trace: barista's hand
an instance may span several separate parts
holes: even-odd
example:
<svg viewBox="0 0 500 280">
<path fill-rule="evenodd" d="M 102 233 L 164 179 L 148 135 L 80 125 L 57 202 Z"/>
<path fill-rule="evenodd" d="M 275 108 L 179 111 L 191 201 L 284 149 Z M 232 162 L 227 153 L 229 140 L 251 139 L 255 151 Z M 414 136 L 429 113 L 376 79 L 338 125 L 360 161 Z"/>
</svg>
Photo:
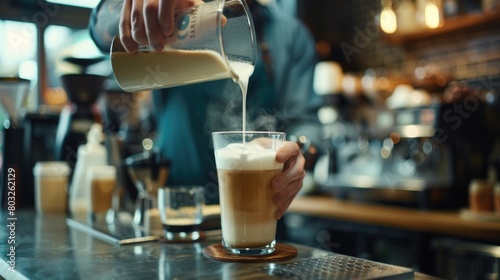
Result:
<svg viewBox="0 0 500 280">
<path fill-rule="evenodd" d="M 278 150 L 276 156 L 276 161 L 284 164 L 284 172 L 275 178 L 272 183 L 272 188 L 275 194 L 274 199 L 274 203 L 278 208 L 276 212 L 276 219 L 280 219 L 300 190 L 301 189 L 305 172 L 304 168 L 305 160 L 297 144 L 293 142 L 286 141 L 283 146 L 283 147 Z"/>
<path fill-rule="evenodd" d="M 119 32 L 121 41 L 125 49 L 129 52 L 136 52 L 138 49 L 138 45 L 150 45 L 156 51 L 161 51 L 165 45 L 164 37 L 171 35 L 174 29 L 174 10 L 181 9 L 204 3 L 202 0 L 125 0 L 122 11 L 119 27 Z"/>
</svg>

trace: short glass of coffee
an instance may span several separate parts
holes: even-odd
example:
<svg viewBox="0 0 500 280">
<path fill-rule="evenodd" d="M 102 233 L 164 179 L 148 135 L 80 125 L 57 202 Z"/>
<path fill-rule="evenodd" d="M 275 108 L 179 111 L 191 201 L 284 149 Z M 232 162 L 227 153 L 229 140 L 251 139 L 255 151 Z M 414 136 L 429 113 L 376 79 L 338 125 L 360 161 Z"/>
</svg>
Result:
<svg viewBox="0 0 500 280">
<path fill-rule="evenodd" d="M 228 253 L 242 255 L 265 255 L 274 252 L 277 222 L 275 215 L 277 208 L 273 202 L 274 193 L 271 188 L 271 182 L 278 174 L 282 173 L 283 165 L 275 160 L 276 152 L 282 145 L 285 140 L 285 132 L 276 132 L 231 131 L 227 132 L 216 132 L 212 134 L 218 178 L 221 212 L 222 244 Z"/>
<path fill-rule="evenodd" d="M 163 187 L 158 189 L 158 207 L 164 231 L 164 235 L 167 241 L 195 241 L 201 238 L 199 227 L 203 220 L 204 194 L 204 188 L 201 186 L 182 186 L 173 185 Z"/>
<path fill-rule="evenodd" d="M 89 210 L 89 217 L 92 222 L 109 222 L 108 218 L 110 214 L 109 210 L 112 209 L 113 197 L 116 186 L 116 166 L 90 166 L 87 170 L 87 179 L 86 177 L 88 203 L 87 207 Z"/>
</svg>

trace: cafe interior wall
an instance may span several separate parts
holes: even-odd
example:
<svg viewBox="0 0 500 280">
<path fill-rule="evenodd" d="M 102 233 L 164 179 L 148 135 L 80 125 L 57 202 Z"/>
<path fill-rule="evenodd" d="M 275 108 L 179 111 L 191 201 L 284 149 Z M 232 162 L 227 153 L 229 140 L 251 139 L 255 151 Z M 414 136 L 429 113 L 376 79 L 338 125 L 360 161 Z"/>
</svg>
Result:
<svg viewBox="0 0 500 280">
<path fill-rule="evenodd" d="M 316 1 L 312 4 L 305 0 L 298 0 L 298 15 L 311 30 L 317 41 L 327 41 L 333 47 L 329 57 L 321 57 L 325 60 L 335 60 L 341 63 L 345 72 L 361 72 L 370 68 L 382 70 L 386 73 L 405 75 L 410 78 L 419 65 L 431 63 L 438 66 L 441 72 L 457 80 L 472 79 L 485 76 L 496 75 L 500 74 L 500 25 L 493 26 L 478 30 L 461 30 L 437 36 L 427 37 L 404 44 L 387 41 L 385 34 L 378 28 L 381 5 L 380 1 L 366 1 L 362 0 L 344 1 Z M 472 2 L 469 13 L 481 13 L 479 1 L 465 1 Z"/>
<path fill-rule="evenodd" d="M 457 164 L 457 173 L 466 173 L 476 178 L 491 176 L 490 171 L 494 168 L 499 179 L 500 172 L 498 150 L 500 146 L 499 114 L 491 112 L 498 112 L 500 82 L 500 11 L 496 12 L 490 23 L 447 32 L 436 33 L 440 35 L 427 36 L 431 32 L 400 43 L 392 39 L 403 37 L 389 36 L 381 31 L 379 22 L 381 9 L 381 1 L 365 1 L 361 0 L 345 1 L 316 1 L 298 0 L 297 15 L 310 29 L 317 42 L 328 42 L 331 47 L 330 53 L 319 57 L 323 60 L 333 60 L 340 63 L 345 73 L 361 75 L 369 71 L 392 78 L 396 81 L 410 82 L 415 80 L 416 69 L 420 66 L 431 66 L 450 81 L 466 82 L 483 93 L 491 91 L 492 95 L 483 95 L 488 113 L 478 113 L 474 115 L 480 118 L 469 121 L 478 123 L 477 127 L 483 126 L 486 131 L 481 130 L 479 138 L 469 137 L 464 125 L 460 127 L 462 134 L 453 136 L 453 140 L 461 145 L 468 141 L 470 145 L 480 144 L 484 150 L 478 149 L 477 154 L 465 149 L 461 150 L 468 162 L 474 162 L 476 172 L 473 172 L 462 163 Z M 467 3 L 468 9 L 454 19 L 449 17 L 449 21 L 462 19 L 467 15 L 481 14 L 481 0 L 456 0 L 460 3 Z M 468 179 L 460 183 L 462 190 L 467 187 Z M 434 96 L 444 95 L 441 88 Z"/>
<path fill-rule="evenodd" d="M 455 80 L 471 80 L 491 76 L 500 77 L 500 25 L 496 22 L 484 28 L 459 30 L 438 36 L 426 37 L 403 44 L 391 42 L 386 35 L 377 27 L 381 8 L 380 1 L 353 0 L 349 1 L 318 1 L 298 0 L 297 15 L 310 29 L 317 42 L 328 42 L 332 51 L 319 57 L 323 60 L 333 60 L 339 62 L 345 72 L 354 72 L 360 74 L 370 68 L 389 75 L 412 76 L 419 65 L 430 63 L 439 66 L 439 71 Z M 341 221 L 331 221 L 329 230 L 325 230 L 325 221 L 317 221 L 309 217 L 303 219 L 309 224 L 300 224 L 301 232 L 309 230 L 309 235 L 303 234 L 296 238 L 313 246 L 324 246 L 316 242 L 327 235 L 330 243 L 336 245 L 335 251 L 390 263 L 413 267 L 419 271 L 438 276 L 438 270 L 449 270 L 441 275 L 447 279 L 473 279 L 462 274 L 457 274 L 454 270 L 462 272 L 469 270 L 482 261 L 486 264 L 490 260 L 478 253 L 465 256 L 464 252 L 436 255 L 434 250 L 440 247 L 429 243 L 438 240 L 419 232 L 400 232 L 396 230 L 380 228 Z M 345 51 L 341 46 L 351 47 L 351 53 Z M 462 0 L 476 3 L 481 1 L 471 0 Z M 299 231 L 288 231 L 296 235 Z"/>
</svg>

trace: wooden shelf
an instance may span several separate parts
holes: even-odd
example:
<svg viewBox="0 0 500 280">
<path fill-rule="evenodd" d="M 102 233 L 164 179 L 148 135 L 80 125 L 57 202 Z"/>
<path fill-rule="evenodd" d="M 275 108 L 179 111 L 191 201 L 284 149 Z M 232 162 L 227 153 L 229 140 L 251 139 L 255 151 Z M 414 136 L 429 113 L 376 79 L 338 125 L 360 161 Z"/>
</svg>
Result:
<svg viewBox="0 0 500 280">
<path fill-rule="evenodd" d="M 473 220 L 461 218 L 458 210 L 427 210 L 427 211 L 416 209 L 365 203 L 357 203 L 335 199 L 329 196 L 299 196 L 292 203 L 287 213 L 292 213 L 324 218 L 329 219 L 336 219 L 395 228 L 444 235 L 454 237 L 470 238 L 485 241 L 490 241 L 496 243 L 500 242 L 500 222 L 496 221 Z"/>
<path fill-rule="evenodd" d="M 384 38 L 387 42 L 394 44 L 405 44 L 416 41 L 449 34 L 460 31 L 461 32 L 465 31 L 472 32 L 481 30 L 485 28 L 500 26 L 500 11 L 486 14 L 480 13 L 469 14 L 446 19 L 443 26 L 435 29 L 424 29 L 407 33 L 383 34 Z"/>
</svg>

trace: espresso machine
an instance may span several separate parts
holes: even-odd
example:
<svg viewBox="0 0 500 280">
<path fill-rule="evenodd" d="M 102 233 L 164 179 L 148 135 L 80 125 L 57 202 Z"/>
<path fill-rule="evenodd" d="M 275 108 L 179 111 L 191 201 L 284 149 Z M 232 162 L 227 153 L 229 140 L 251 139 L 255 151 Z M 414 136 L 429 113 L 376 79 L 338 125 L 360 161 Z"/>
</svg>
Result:
<svg viewBox="0 0 500 280">
<path fill-rule="evenodd" d="M 60 161 L 66 161 L 70 166 L 73 170 L 77 160 L 77 153 L 78 147 L 86 142 L 86 136 L 92 124 L 98 120 L 93 107 L 96 101 L 101 93 L 106 77 L 87 73 L 87 68 L 92 65 L 104 60 L 104 57 L 88 58 L 81 58 L 70 57 L 63 59 L 68 62 L 80 66 L 81 70 L 79 74 L 65 74 L 61 76 L 62 85 L 67 94 L 69 102 L 62 110 L 60 116 L 58 124 L 54 152 L 54 159 Z"/>
<path fill-rule="evenodd" d="M 439 114 L 439 107 L 425 107 L 378 112 L 377 121 L 373 127 L 354 126 L 350 124 L 344 124 L 345 133 L 339 134 L 332 138 L 334 148 L 337 152 L 336 160 L 337 168 L 336 173 L 331 173 L 326 184 L 334 193 L 337 197 L 363 201 L 368 201 L 415 206 L 419 208 L 432 208 L 444 203 L 449 197 L 454 180 L 453 159 L 452 147 L 448 140 L 443 142 L 435 136 L 439 128 L 437 121 Z"/>
<path fill-rule="evenodd" d="M 455 108 L 469 106 L 471 98 L 466 99 L 462 96 L 461 100 L 444 100 L 437 98 L 430 103 L 392 108 L 372 106 L 369 102 L 348 105 L 349 113 L 335 121 L 324 125 L 326 131 L 330 131 L 326 138 L 329 151 L 329 158 L 321 159 L 317 167 L 327 171 L 325 165 L 329 164 L 328 173 L 315 171 L 324 175 L 319 176 L 322 191 L 332 193 L 336 198 L 357 201 L 372 202 L 425 209 L 458 208 L 466 206 L 468 202 L 468 185 L 472 178 L 486 178 L 488 166 L 488 152 L 492 150 L 493 138 L 488 136 L 488 129 L 484 124 L 485 102 L 478 98 L 473 110 L 463 117 Z M 442 91 L 437 96 L 441 97 L 445 95 Z"/>
<path fill-rule="evenodd" d="M 19 78 L 0 78 L 0 102 L 7 116 L 3 123 L 3 127 L 1 131 L 2 146 L 1 163 L 1 203 L 3 208 L 6 204 L 9 196 L 9 191 L 15 191 L 15 205 L 16 207 L 33 205 L 33 189 L 26 186 L 23 182 L 23 177 L 31 176 L 30 170 L 26 170 L 25 160 L 23 147 L 24 139 L 24 131 L 22 123 L 22 106 L 29 90 L 30 81 Z"/>
</svg>

